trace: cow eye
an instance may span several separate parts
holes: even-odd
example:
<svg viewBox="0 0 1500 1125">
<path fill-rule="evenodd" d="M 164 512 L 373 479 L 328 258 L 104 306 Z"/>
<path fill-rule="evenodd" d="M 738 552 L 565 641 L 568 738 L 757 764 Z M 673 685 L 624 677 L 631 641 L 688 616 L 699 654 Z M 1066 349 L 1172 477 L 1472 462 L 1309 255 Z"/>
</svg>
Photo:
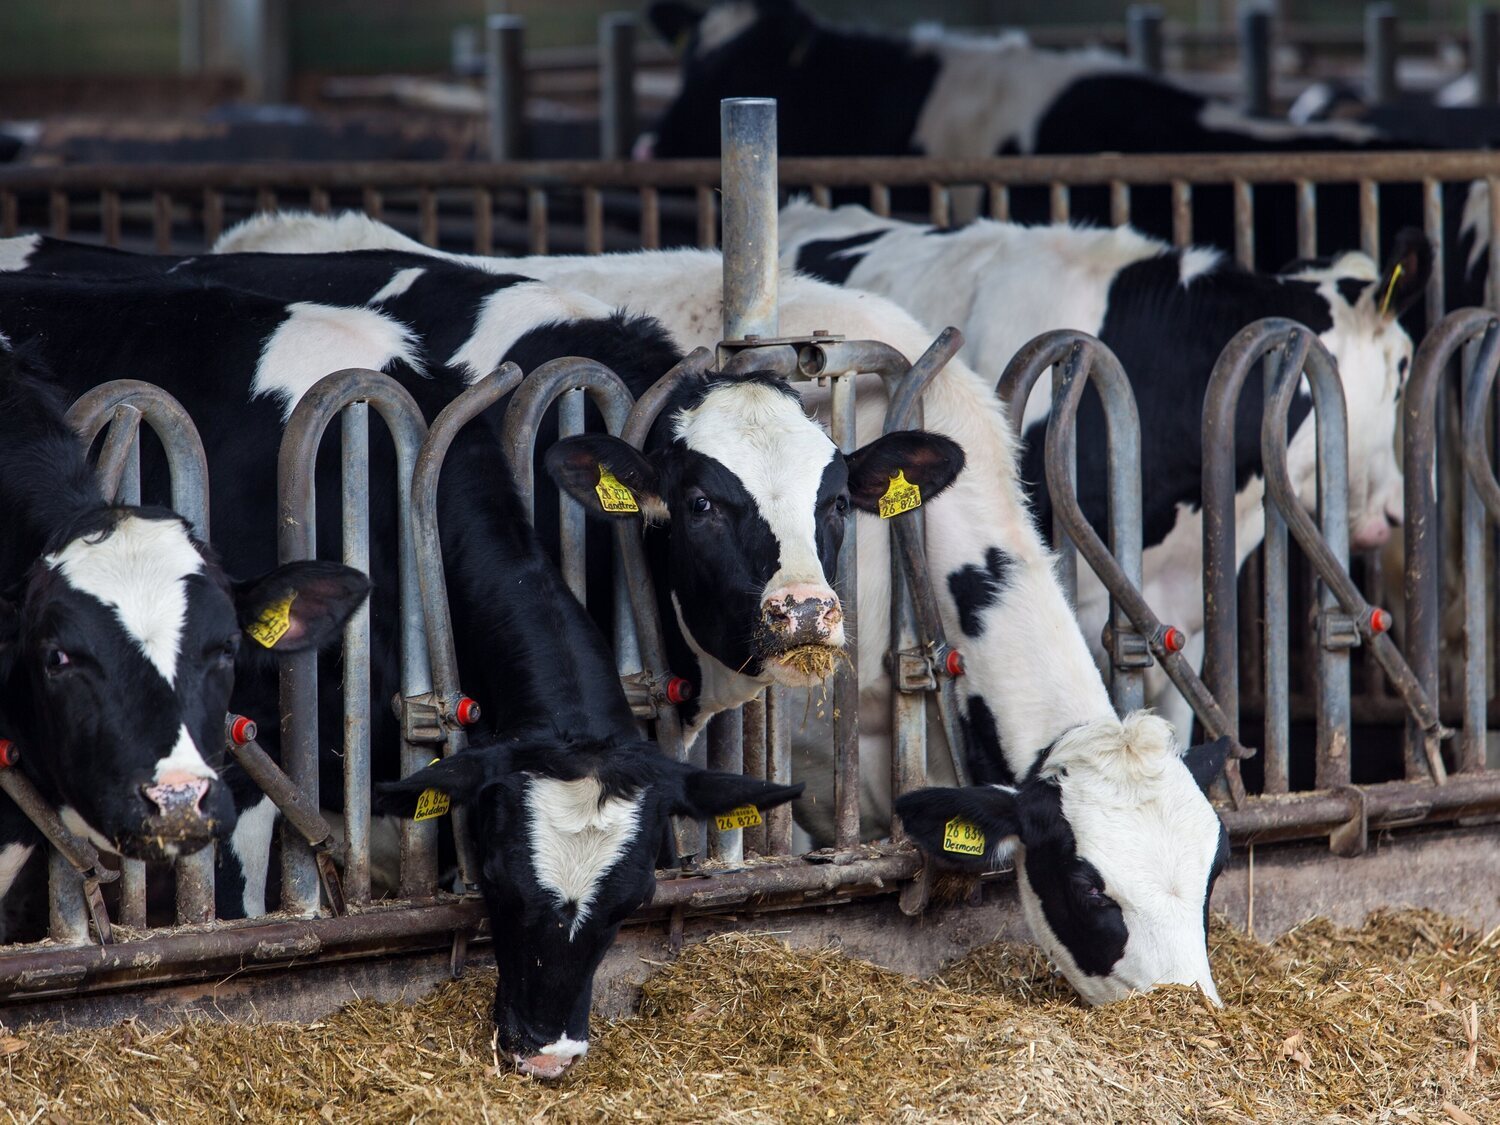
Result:
<svg viewBox="0 0 1500 1125">
<path fill-rule="evenodd" d="M 849 505 L 848 497 L 841 495 L 836 498 L 834 505 L 835 511 L 842 515 L 846 513 Z"/>
<path fill-rule="evenodd" d="M 227 638 L 219 644 L 211 647 L 204 654 L 211 661 L 219 665 L 232 664 L 236 657 L 239 645 L 239 640 L 237 636 Z"/>
<path fill-rule="evenodd" d="M 69 654 L 60 648 L 50 647 L 43 653 L 43 664 L 46 671 L 50 674 L 56 674 L 68 668 L 73 664 Z"/>
<path fill-rule="evenodd" d="M 712 510 L 713 506 L 711 502 L 706 496 L 698 495 L 691 500 L 690 506 L 693 513 L 698 514 L 705 514 Z"/>
</svg>

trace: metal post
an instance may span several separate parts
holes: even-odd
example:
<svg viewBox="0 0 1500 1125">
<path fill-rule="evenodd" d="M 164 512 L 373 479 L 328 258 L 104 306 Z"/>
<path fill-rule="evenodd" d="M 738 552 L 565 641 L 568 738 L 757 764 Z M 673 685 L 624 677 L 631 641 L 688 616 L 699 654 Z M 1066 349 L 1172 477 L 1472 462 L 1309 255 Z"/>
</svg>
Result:
<svg viewBox="0 0 1500 1125">
<path fill-rule="evenodd" d="M 344 628 L 343 679 L 344 711 L 344 829 L 343 882 L 346 898 L 359 904 L 370 899 L 370 781 L 370 674 L 371 630 L 368 600 L 351 617 Z M 365 574 L 370 574 L 370 539 L 369 406 L 362 402 L 350 404 L 341 415 L 341 451 L 343 562 Z"/>
<path fill-rule="evenodd" d="M 1127 9 L 1126 18 L 1127 52 L 1129 59 L 1145 71 L 1152 74 L 1160 74 L 1164 72 L 1163 29 L 1163 9 L 1158 4 L 1133 4 Z"/>
<path fill-rule="evenodd" d="M 1500 10 L 1483 4 L 1473 4 L 1469 11 L 1470 43 L 1470 68 L 1476 80 L 1475 105 L 1480 106 L 1493 106 L 1500 102 L 1500 49 Z"/>
<path fill-rule="evenodd" d="M 764 98 L 734 98 L 721 101 L 721 146 L 724 333 L 725 341 L 778 335 L 777 281 L 778 277 L 777 215 L 778 207 L 776 100 Z"/>
<path fill-rule="evenodd" d="M 480 32 L 476 25 L 464 24 L 453 28 L 450 41 L 450 68 L 455 76 L 470 76 L 484 73 L 484 57 L 482 53 Z"/>
<path fill-rule="evenodd" d="M 246 100 L 253 102 L 274 103 L 287 101 L 290 84 L 290 60 L 287 0 L 232 0 L 232 23 L 237 52 L 244 74 Z"/>
<path fill-rule="evenodd" d="M 1380 105 L 1394 101 L 1398 95 L 1397 64 L 1399 49 L 1399 33 L 1397 12 L 1394 3 L 1384 2 L 1368 4 L 1365 10 L 1365 42 L 1367 82 L 1367 97 L 1371 104 Z"/>
<path fill-rule="evenodd" d="M 1250 116 L 1265 117 L 1270 116 L 1271 96 L 1271 12 L 1257 3 L 1247 3 L 1240 6 L 1239 17 L 1241 63 L 1245 93 L 1245 110 Z"/>
<path fill-rule="evenodd" d="M 179 65 L 180 72 L 187 75 L 201 74 L 206 68 L 207 54 L 207 0 L 178 0 L 179 19 L 178 24 Z"/>
<path fill-rule="evenodd" d="M 510 15 L 490 15 L 486 21 L 485 37 L 489 146 L 490 159 L 497 161 L 515 160 L 522 156 L 523 146 L 525 86 L 524 63 L 524 18 Z"/>
<path fill-rule="evenodd" d="M 600 89 L 600 156 L 605 159 L 628 158 L 637 130 L 637 114 L 635 96 L 637 17 L 633 12 L 615 12 L 602 15 L 599 22 Z"/>
</svg>

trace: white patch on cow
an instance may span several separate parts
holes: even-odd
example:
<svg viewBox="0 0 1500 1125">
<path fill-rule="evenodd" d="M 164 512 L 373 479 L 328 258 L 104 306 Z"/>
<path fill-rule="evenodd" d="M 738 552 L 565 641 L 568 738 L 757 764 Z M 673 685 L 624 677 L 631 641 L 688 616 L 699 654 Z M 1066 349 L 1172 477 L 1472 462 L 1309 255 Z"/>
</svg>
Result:
<svg viewBox="0 0 1500 1125">
<path fill-rule="evenodd" d="M 368 303 L 372 305 L 381 303 L 402 295 L 427 271 L 423 267 L 411 267 L 399 270 L 392 277 L 378 292 L 371 297 Z"/>
<path fill-rule="evenodd" d="M 41 240 L 41 235 L 33 233 L 4 239 L 0 239 L 0 272 L 11 272 L 23 270 L 27 267 L 31 255 Z"/>
<path fill-rule="evenodd" d="M 168 755 L 158 760 L 154 773 L 154 780 L 160 783 L 166 774 L 173 772 L 185 773 L 196 778 L 213 779 L 219 776 L 204 760 L 187 727 L 184 723 L 179 728 L 177 739 Z"/>
<path fill-rule="evenodd" d="M 1383 133 L 1372 126 L 1350 121 L 1334 121 L 1306 124 L 1300 124 L 1248 116 L 1230 103 L 1211 99 L 1205 102 L 1198 116 L 1199 125 L 1206 130 L 1236 133 L 1260 141 L 1273 143 L 1323 138 L 1344 143 L 1367 143 L 1379 140 Z"/>
<path fill-rule="evenodd" d="M 0 900 L 5 897 L 23 869 L 34 850 L 33 846 L 17 842 L 13 842 L 0 849 Z"/>
<path fill-rule="evenodd" d="M 534 872 L 538 882 L 555 895 L 560 905 L 573 904 L 574 920 L 569 935 L 571 940 L 586 921 L 599 884 L 619 860 L 639 829 L 642 796 L 601 798 L 601 783 L 592 776 L 570 781 L 534 776 L 528 785 L 529 831 Z"/>
<path fill-rule="evenodd" d="M 477 314 L 473 334 L 447 359 L 447 366 L 466 370 L 468 382 L 477 381 L 493 371 L 522 336 L 544 325 L 608 317 L 611 311 L 609 307 L 591 298 L 538 282 L 523 282 L 496 291 L 484 299 Z"/>
<path fill-rule="evenodd" d="M 1075 837 L 1079 857 L 1091 863 L 1103 877 L 1106 894 L 1121 908 L 1128 935 L 1124 953 L 1107 978 L 1083 974 L 1049 925 L 1025 876 L 1024 865 L 1018 865 L 1023 907 L 1034 935 L 1087 1002 L 1100 1004 L 1165 983 L 1199 985 L 1214 1003 L 1220 1003 L 1207 958 L 1203 904 L 1221 827 L 1217 815 L 1182 762 L 1170 724 L 1156 716 L 1138 712 L 1123 720 L 1088 723 L 1064 734 L 1054 746 L 1041 773 L 1059 783 L 1063 813 Z"/>
<path fill-rule="evenodd" d="M 589 1046 L 588 1042 L 573 1040 L 564 1034 L 553 1042 L 539 1049 L 537 1054 L 558 1059 L 569 1059 L 581 1057 L 587 1054 Z"/>
<path fill-rule="evenodd" d="M 176 519 L 148 519 L 128 514 L 118 520 L 108 535 L 75 538 L 60 551 L 43 559 L 43 565 L 59 570 L 68 585 L 113 609 L 120 623 L 168 684 L 175 685 L 180 639 L 188 608 L 187 577 L 204 572 L 204 559 L 191 540 L 186 526 Z"/>
<path fill-rule="evenodd" d="M 114 854 L 115 846 L 113 842 L 87 822 L 77 809 L 67 804 L 58 808 L 58 815 L 64 826 L 73 834 L 89 841 L 99 848 Z"/>
<path fill-rule="evenodd" d="M 273 833 L 278 814 L 275 804 L 269 797 L 262 797 L 260 801 L 240 811 L 227 845 L 239 861 L 244 881 L 242 902 L 244 915 L 248 919 L 266 914 L 266 888 Z"/>
<path fill-rule="evenodd" d="M 1201 247 L 1190 247 L 1182 252 L 1180 258 L 1180 284 L 1187 286 L 1198 277 L 1215 271 L 1223 261 L 1223 254 L 1216 249 Z"/>
<path fill-rule="evenodd" d="M 284 420 L 289 418 L 301 396 L 327 374 L 347 368 L 366 368 L 382 371 L 395 362 L 402 362 L 420 371 L 422 367 L 416 338 L 410 327 L 376 310 L 298 302 L 288 305 L 289 314 L 264 344 L 251 388 L 251 397 L 277 396 L 281 402 Z"/>
<path fill-rule="evenodd" d="M 440 257 L 447 257 L 360 212 L 348 211 L 335 216 L 326 216 L 305 212 L 261 212 L 233 226 L 215 242 L 211 253 L 319 253 L 366 249 L 389 249 Z"/>
<path fill-rule="evenodd" d="M 716 387 L 696 407 L 679 412 L 673 420 L 673 435 L 690 449 L 720 462 L 736 476 L 771 529 L 780 550 L 779 568 L 766 584 L 767 593 L 798 583 L 827 584 L 816 545 L 816 500 L 823 472 L 839 451 L 820 426 L 806 415 L 800 399 L 757 382 L 738 382 Z"/>
<path fill-rule="evenodd" d="M 700 57 L 729 43 L 753 25 L 760 18 L 755 4 L 744 0 L 732 0 L 732 2 L 715 4 L 705 13 L 698 26 L 695 54 Z"/>
</svg>

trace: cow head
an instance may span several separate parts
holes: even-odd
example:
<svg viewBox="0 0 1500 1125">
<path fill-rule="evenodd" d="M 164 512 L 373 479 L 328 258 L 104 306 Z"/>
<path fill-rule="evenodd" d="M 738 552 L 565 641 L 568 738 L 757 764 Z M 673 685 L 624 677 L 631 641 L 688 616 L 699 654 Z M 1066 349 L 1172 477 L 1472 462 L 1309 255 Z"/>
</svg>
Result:
<svg viewBox="0 0 1500 1125">
<path fill-rule="evenodd" d="M 795 799 L 804 787 L 775 785 L 734 774 L 707 771 L 664 757 L 652 743 L 596 742 L 569 745 L 553 740 L 502 744 L 463 751 L 401 781 L 377 787 L 378 810 L 411 817 L 424 790 L 434 789 L 469 807 L 469 829 L 482 862 L 480 881 L 490 919 L 498 973 L 493 1015 L 498 1045 L 522 1073 L 555 1079 L 587 1051 L 593 977 L 623 922 L 654 896 L 657 854 L 672 815 L 702 819 L 750 804 L 763 809 Z"/>
<path fill-rule="evenodd" d="M 1196 984 L 1217 1004 L 1206 948 L 1208 898 L 1228 855 L 1228 837 L 1203 791 L 1225 764 L 1227 739 L 1178 755 L 1171 724 L 1144 712 L 1121 721 L 1105 720 L 1074 727 L 1049 748 L 1021 785 L 925 789 L 899 797 L 895 807 L 907 832 L 924 851 L 978 871 L 1014 854 L 1023 909 L 1035 939 L 1086 1002 L 1100 1004 L 1165 983 Z"/>
<path fill-rule="evenodd" d="M 1337 362 L 1348 411 L 1350 540 L 1354 550 L 1382 547 L 1403 517 L 1403 479 L 1394 444 L 1397 414 L 1413 354 L 1413 344 L 1399 317 L 1422 296 L 1432 273 L 1433 254 L 1426 236 L 1412 228 L 1398 234 L 1384 269 L 1363 253 L 1348 253 L 1313 263 L 1295 263 L 1282 272 L 1284 277 L 1313 284 L 1327 305 L 1329 326 L 1319 322 L 1320 338 Z M 1289 447 L 1288 468 L 1298 492 L 1311 507 L 1316 497 L 1316 446 L 1312 425 L 1306 425 L 1294 437 Z"/>
<path fill-rule="evenodd" d="M 928 499 L 943 491 L 963 468 L 963 451 L 949 438 L 917 431 L 891 433 L 850 454 L 843 454 L 805 411 L 800 398 L 786 382 L 772 375 L 722 376 L 713 373 L 685 385 L 664 412 L 649 453 L 607 434 L 566 438 L 547 451 L 546 464 L 555 481 L 597 517 L 644 518 L 666 525 L 666 582 L 681 631 L 699 659 L 719 666 L 714 674 L 743 677 L 755 682 L 807 686 L 819 679 L 782 662 L 789 650 L 812 644 L 838 651 L 844 644 L 843 612 L 832 584 L 849 508 L 875 512 L 899 472 Z M 630 492 L 629 505 L 609 504 L 600 483 L 611 477 Z"/>
<path fill-rule="evenodd" d="M 110 850 L 138 858 L 163 859 L 195 850 L 234 827 L 233 803 L 218 773 L 236 661 L 243 645 L 282 653 L 312 648 L 331 638 L 368 592 L 365 576 L 341 565 L 313 562 L 288 564 L 253 582 L 233 585 L 181 518 L 165 510 L 99 505 L 59 532 L 10 597 L 0 598 L 0 669 L 6 682 L 8 706 L 25 714 L 26 767 L 53 800 L 68 827 Z"/>
</svg>

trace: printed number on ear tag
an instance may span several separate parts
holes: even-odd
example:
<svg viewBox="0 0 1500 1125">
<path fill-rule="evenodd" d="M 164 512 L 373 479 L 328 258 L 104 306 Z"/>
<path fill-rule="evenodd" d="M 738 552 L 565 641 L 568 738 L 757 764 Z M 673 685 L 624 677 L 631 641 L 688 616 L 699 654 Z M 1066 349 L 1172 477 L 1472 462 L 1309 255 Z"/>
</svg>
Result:
<svg viewBox="0 0 1500 1125">
<path fill-rule="evenodd" d="M 417 822 L 441 817 L 449 812 L 451 803 L 449 795 L 437 789 L 430 788 L 423 791 L 419 796 L 413 820 Z M 435 765 L 442 760 L 435 757 L 428 765 Z"/>
<path fill-rule="evenodd" d="M 612 513 L 637 513 L 640 509 L 631 491 L 617 479 L 607 467 L 600 465 L 600 478 L 595 490 L 604 511 Z"/>
<path fill-rule="evenodd" d="M 887 491 L 878 503 L 878 513 L 881 519 L 889 519 L 920 507 L 922 502 L 920 487 L 906 480 L 903 469 L 899 471 L 891 480 Z"/>
<path fill-rule="evenodd" d="M 744 805 L 731 810 L 727 813 L 715 816 L 715 825 L 720 832 L 759 826 L 764 822 L 759 810 L 753 805 Z"/>
<path fill-rule="evenodd" d="M 268 606 L 256 621 L 247 627 L 245 631 L 265 648 L 272 648 L 279 639 L 288 632 L 290 625 L 290 606 L 297 596 L 297 592 L 293 591 L 283 600 Z"/>
<path fill-rule="evenodd" d="M 985 849 L 985 838 L 983 833 L 976 825 L 959 817 L 955 817 L 946 823 L 943 839 L 943 851 L 972 856 L 983 856 Z"/>
</svg>

